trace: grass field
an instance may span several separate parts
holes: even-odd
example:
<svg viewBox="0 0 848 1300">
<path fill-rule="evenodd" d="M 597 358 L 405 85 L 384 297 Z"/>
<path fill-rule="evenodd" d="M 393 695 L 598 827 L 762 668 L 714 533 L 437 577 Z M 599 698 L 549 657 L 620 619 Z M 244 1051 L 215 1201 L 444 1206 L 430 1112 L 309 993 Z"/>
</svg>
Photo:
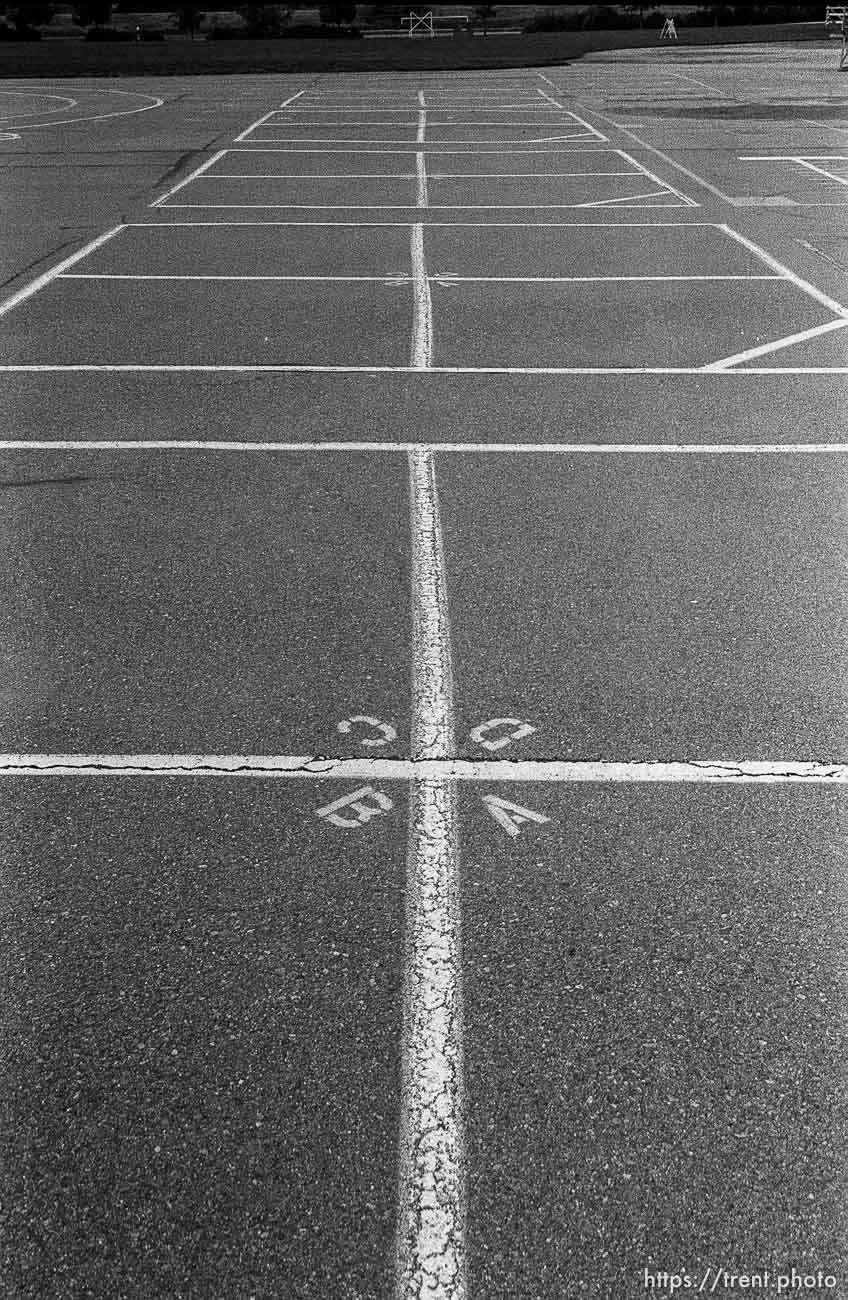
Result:
<svg viewBox="0 0 848 1300">
<path fill-rule="evenodd" d="M 60 39 L 0 44 L 0 78 L 164 75 L 333 71 L 396 71 L 426 69 L 454 70 L 562 64 L 593 51 L 659 46 L 658 32 L 643 30 L 536 33 L 528 35 L 423 39 L 343 40 L 244 40 L 208 42 L 174 39 L 159 43 L 134 42 L 107 44 Z M 679 28 L 679 46 L 698 46 L 807 39 L 824 41 L 823 24 L 785 24 L 712 28 Z"/>
</svg>

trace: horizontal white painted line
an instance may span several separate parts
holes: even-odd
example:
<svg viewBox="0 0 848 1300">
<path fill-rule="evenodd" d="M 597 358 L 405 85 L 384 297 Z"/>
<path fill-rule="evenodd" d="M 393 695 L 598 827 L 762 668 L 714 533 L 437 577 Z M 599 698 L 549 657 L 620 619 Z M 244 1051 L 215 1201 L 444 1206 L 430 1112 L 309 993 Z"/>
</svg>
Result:
<svg viewBox="0 0 848 1300">
<path fill-rule="evenodd" d="M 507 112 L 517 108 L 524 111 L 543 112 L 548 114 L 551 120 L 559 120 L 564 116 L 569 116 L 566 111 L 560 115 L 552 114 L 548 107 L 534 99 L 528 99 L 526 103 L 509 105 L 486 105 L 476 108 L 470 104 L 462 104 L 452 107 L 445 105 L 427 105 L 428 114 L 447 113 L 458 111 L 470 111 L 482 113 L 488 111 Z M 303 102 L 295 108 L 290 108 L 284 113 L 277 111 L 271 116 L 279 116 L 287 121 L 291 121 L 291 113 L 326 113 L 341 116 L 352 109 L 352 105 L 336 106 Z M 372 113 L 387 113 L 400 115 L 407 111 L 415 119 L 419 106 L 410 104 L 388 107 L 369 106 L 360 104 L 354 109 Z"/>
<path fill-rule="evenodd" d="M 389 154 L 400 155 L 418 152 L 422 148 L 433 153 L 437 158 L 442 147 L 440 142 L 413 142 L 408 148 L 396 149 L 328 149 L 274 148 L 258 146 L 252 148 L 238 149 L 231 148 L 223 151 L 227 153 L 243 152 L 247 154 L 265 153 L 324 154 L 340 153 L 355 156 L 366 154 Z M 525 155 L 532 156 L 550 154 L 587 154 L 591 156 L 599 156 L 607 152 L 619 154 L 619 150 L 606 148 L 579 148 L 527 149 L 522 146 L 520 141 L 515 141 L 519 148 L 507 149 L 463 149 L 459 151 L 443 150 L 449 155 L 474 157 L 491 154 L 512 156 Z"/>
<path fill-rule="evenodd" d="M 640 195 L 622 199 L 574 203 L 546 204 L 530 202 L 518 204 L 426 204 L 426 211 L 482 211 L 575 210 L 604 207 L 614 203 L 617 207 L 655 210 L 691 206 L 687 203 L 673 202 L 646 204 L 635 200 L 653 197 L 665 197 L 657 191 L 649 195 Z M 282 203 L 169 203 L 161 206 L 169 210 L 243 210 L 378 211 L 408 210 L 416 206 L 412 203 L 401 204 L 391 203 L 353 204 L 340 202 L 331 204 L 310 204 L 286 202 Z"/>
<path fill-rule="evenodd" d="M 261 137 L 261 143 L 303 143 L 326 144 L 379 144 L 400 145 L 415 142 L 417 136 L 413 135 L 408 139 L 395 139 L 340 137 L 315 137 L 293 136 L 288 137 L 268 136 Z M 557 135 L 536 138 L 524 141 L 520 138 L 478 141 L 467 139 L 446 140 L 442 139 L 426 142 L 431 146 L 435 144 L 441 146 L 483 143 L 498 144 L 524 143 L 528 144 L 575 140 L 583 140 L 588 137 L 581 135 Z"/>
<path fill-rule="evenodd" d="M 654 455 L 677 454 L 707 455 L 812 454 L 848 454 L 848 442 L 780 443 L 670 443 L 636 444 L 454 442 L 398 441 L 365 441 L 275 442 L 216 440 L 116 440 L 41 439 L 37 440 L 0 439 L 0 451 L 19 450 L 129 451 L 171 451 L 321 453 L 406 453 L 420 447 L 435 453 L 566 455 Z"/>
<path fill-rule="evenodd" d="M 367 282 L 385 283 L 403 278 L 401 273 L 395 274 L 386 271 L 383 275 L 369 276 L 343 275 L 276 275 L 172 274 L 97 273 L 64 275 L 56 278 L 91 280 L 170 281 L 281 282 L 293 281 L 322 282 Z"/>
<path fill-rule="evenodd" d="M 426 760 L 322 757 L 304 755 L 171 754 L 1 754 L 0 776 L 66 775 L 250 776 L 388 780 L 437 780 L 570 783 L 583 782 L 655 783 L 660 782 L 737 783 L 848 783 L 848 764 L 792 761 L 694 760 L 683 762 L 633 762 L 505 761 L 433 759 Z"/>
<path fill-rule="evenodd" d="M 699 228 L 720 229 L 719 222 L 689 222 L 672 220 L 651 222 L 643 221 L 612 222 L 562 221 L 518 222 L 512 221 L 490 222 L 465 222 L 449 221 L 427 222 L 428 228 L 464 228 L 468 227 L 489 229 L 504 228 L 602 229 L 612 233 L 630 229 L 695 229 Z M 184 221 L 160 222 L 130 222 L 120 229 L 139 228 L 163 231 L 174 229 L 226 226 L 299 226 L 364 227 L 368 228 L 410 226 L 420 223 L 411 221 L 378 221 L 366 222 L 349 220 L 333 222 L 319 221 L 274 220 L 234 222 Z"/>
<path fill-rule="evenodd" d="M 448 280 L 452 283 L 589 283 L 751 281 L 785 281 L 786 277 L 775 274 L 701 275 L 535 276 L 462 276 L 447 272 L 441 273 L 434 272 L 427 277 L 431 280 Z M 106 273 L 71 273 L 58 275 L 59 279 L 152 281 L 271 281 L 368 282 L 385 283 L 390 280 L 394 282 L 411 277 L 400 273 L 387 272 L 376 276 L 335 275 L 262 275 Z"/>
<path fill-rule="evenodd" d="M 627 176 L 633 177 L 639 174 L 633 170 L 621 171 L 515 172 L 483 173 L 474 172 L 454 173 L 443 173 L 431 170 L 427 173 L 431 180 L 456 179 L 467 179 L 471 180 L 490 179 L 496 180 L 517 178 L 528 179 L 542 179 L 555 178 Z"/>
<path fill-rule="evenodd" d="M 196 180 L 213 182 L 223 179 L 237 179 L 263 181 L 276 179 L 307 180 L 341 180 L 380 179 L 394 181 L 416 179 L 416 173 L 217 173 L 212 174 L 206 173 Z M 431 180 L 460 179 L 476 180 L 489 179 L 555 179 L 581 177 L 633 177 L 640 174 L 632 170 L 623 171 L 513 172 L 483 173 L 474 172 L 454 173 L 443 173 L 430 170 L 427 177 Z"/>
<path fill-rule="evenodd" d="M 157 363 L 55 364 L 33 364 L 0 364 L 0 373 L 281 373 L 422 374 L 413 366 L 366 365 L 244 364 L 162 364 Z M 848 374 L 848 367 L 823 366 L 789 367 L 740 367 L 719 371 L 709 371 L 701 367 L 492 367 L 430 366 L 426 372 L 427 376 L 458 374 L 482 375 L 486 374 L 569 375 L 667 375 L 732 376 L 749 375 L 754 376 L 800 374 Z"/>
<path fill-rule="evenodd" d="M 402 180 L 415 179 L 415 173 L 250 173 L 227 173 L 217 172 L 212 175 L 207 174 L 197 179 L 214 182 L 223 179 L 238 179 L 258 181 L 277 179 L 308 180 L 352 180 L 365 179 Z M 599 173 L 605 175 L 611 173 Z"/>
<path fill-rule="evenodd" d="M 787 161 L 798 162 L 803 160 L 812 161 L 848 161 L 848 154 L 836 155 L 817 155 L 804 153 L 792 155 L 773 155 L 739 156 L 740 160 L 747 161 Z"/>
</svg>

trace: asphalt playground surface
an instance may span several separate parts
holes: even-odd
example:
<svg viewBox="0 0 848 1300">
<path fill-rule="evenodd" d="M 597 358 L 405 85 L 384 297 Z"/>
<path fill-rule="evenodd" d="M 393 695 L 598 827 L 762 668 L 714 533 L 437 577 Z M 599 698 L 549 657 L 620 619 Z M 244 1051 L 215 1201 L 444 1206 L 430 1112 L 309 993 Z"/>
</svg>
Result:
<svg viewBox="0 0 848 1300">
<path fill-rule="evenodd" d="M 7 232 L 0 256 L 2 795 L 0 1178 L 4 1295 L 249 1300 L 536 1300 L 751 1291 L 848 1297 L 845 990 L 848 571 L 848 118 L 834 44 L 605 54 L 559 70 L 2 84 L 0 127 Z"/>
</svg>

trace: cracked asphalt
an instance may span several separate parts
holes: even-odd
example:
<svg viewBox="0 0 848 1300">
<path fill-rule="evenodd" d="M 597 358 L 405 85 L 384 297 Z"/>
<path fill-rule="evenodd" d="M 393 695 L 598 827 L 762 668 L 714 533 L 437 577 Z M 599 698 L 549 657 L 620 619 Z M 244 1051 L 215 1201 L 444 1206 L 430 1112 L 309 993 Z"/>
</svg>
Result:
<svg viewBox="0 0 848 1300">
<path fill-rule="evenodd" d="M 56 280 L 0 319 L 0 365 L 315 364 L 314 372 L 1 370 L 0 751 L 40 755 L 41 774 L 2 777 L 0 1257 L 8 1300 L 395 1300 L 404 1058 L 403 1009 L 410 801 L 397 767 L 341 780 L 340 759 L 407 759 L 416 742 L 408 444 L 433 444 L 447 592 L 457 760 L 688 764 L 719 782 L 508 780 L 467 766 L 450 809 L 461 934 L 447 944 L 449 975 L 460 953 L 461 1051 L 445 1048 L 464 1106 L 460 1141 L 430 1122 L 447 1112 L 436 1087 L 412 1161 L 436 1219 L 449 1197 L 428 1179 L 439 1143 L 464 1166 L 467 1300 L 639 1300 L 659 1274 L 823 1272 L 835 1281 L 811 1293 L 848 1297 L 845 796 L 822 776 L 846 763 L 847 495 L 844 444 L 846 331 L 807 335 L 833 313 L 797 281 L 847 304 L 845 185 L 788 162 L 764 168 L 740 155 L 844 155 L 848 124 L 828 48 L 629 53 L 546 72 L 567 105 L 610 138 L 582 143 L 596 178 L 560 183 L 517 131 L 427 153 L 431 204 L 506 203 L 510 209 L 306 208 L 296 203 L 415 204 L 415 120 L 399 145 L 320 144 L 296 154 L 254 220 L 303 221 L 277 228 L 180 202 L 260 202 L 270 181 L 261 140 L 239 156 L 244 179 L 209 176 L 154 210 L 147 206 L 300 88 L 338 97 L 418 93 L 421 76 L 166 78 L 64 87 L 88 111 L 121 91 L 165 103 L 135 115 L 26 127 L 0 143 L 6 210 L 0 274 L 6 297 L 115 224 L 130 226 L 70 270 L 93 275 L 355 275 L 371 282 Z M 516 373 L 367 371 L 410 362 L 413 220 L 431 273 L 434 366 L 515 366 Z M 620 149 L 699 205 L 681 208 L 667 189 L 646 208 L 621 206 Z M 581 284 L 584 276 L 769 275 L 773 268 L 722 228 L 726 224 L 791 269 L 781 280 Z M 426 1264 L 435 1300 L 463 1300 L 457 1236 Z M 692 373 L 698 366 L 797 332 L 805 338 L 750 365 L 762 373 Z M 735 783 L 739 763 L 818 763 L 811 781 Z M 427 75 L 427 96 L 495 82 L 503 73 Z M 394 450 L 270 451 L 265 443 L 390 443 Z M 228 441 L 232 450 L 93 448 L 131 442 Z M 487 749 L 481 723 L 528 724 L 517 740 Z M 649 447 L 745 445 L 746 454 L 653 452 Z M 586 194 L 604 206 L 554 211 L 533 206 Z M 296 779 L 274 778 L 273 756 L 299 756 Z M 388 176 L 344 185 L 326 176 L 375 168 Z M 85 772 L 56 774 L 62 755 L 91 756 Z M 109 755 L 140 756 L 132 775 L 117 775 Z M 527 69 L 506 78 L 511 89 L 543 84 Z M 434 986 L 430 1009 L 454 1004 Z"/>
</svg>

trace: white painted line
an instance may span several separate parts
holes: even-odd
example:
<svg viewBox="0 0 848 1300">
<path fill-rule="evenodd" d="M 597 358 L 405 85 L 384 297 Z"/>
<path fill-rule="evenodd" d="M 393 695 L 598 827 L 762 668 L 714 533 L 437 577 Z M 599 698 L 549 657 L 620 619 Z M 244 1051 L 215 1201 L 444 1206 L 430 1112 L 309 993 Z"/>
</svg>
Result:
<svg viewBox="0 0 848 1300">
<path fill-rule="evenodd" d="M 704 367 L 705 372 L 726 371 L 732 367 L 764 355 L 770 354 L 838 329 L 848 328 L 848 318 L 826 322 L 826 323 L 762 345 L 756 346 L 712 363 Z"/>
<path fill-rule="evenodd" d="M 278 110 L 276 115 L 288 120 L 292 120 L 292 115 L 297 113 L 308 114 L 331 114 L 349 124 L 361 124 L 350 122 L 349 115 L 351 111 L 360 112 L 364 115 L 371 116 L 382 114 L 390 114 L 409 122 L 414 121 L 417 110 L 411 105 L 402 104 L 387 108 L 361 104 L 356 106 L 328 106 L 304 102 L 286 113 Z M 293 120 L 295 125 L 300 124 L 295 116 Z"/>
<path fill-rule="evenodd" d="M 34 295 L 52 281 L 61 276 L 66 269 L 75 264 L 106 243 L 128 227 L 124 225 L 119 225 L 97 237 L 75 253 L 67 257 L 39 276 L 28 285 L 14 293 L 7 299 L 0 303 L 0 317 Z"/>
<path fill-rule="evenodd" d="M 811 160 L 804 158 L 800 158 L 796 160 L 805 168 L 834 181 L 843 186 L 848 186 L 848 176 L 840 176 L 826 169 L 816 166 Z"/>
<path fill-rule="evenodd" d="M 848 784 L 848 764 L 789 760 L 758 761 L 730 760 L 647 761 L 643 762 L 498 760 L 341 758 L 312 756 L 216 754 L 71 754 L 16 753 L 0 755 L 0 776 L 132 776 L 136 775 L 295 778 L 436 782 L 466 781 L 564 783 L 668 783 L 770 784 L 775 783 Z"/>
<path fill-rule="evenodd" d="M 214 183 L 221 179 L 237 179 L 263 181 L 275 179 L 310 180 L 341 180 L 364 179 L 403 180 L 415 178 L 415 172 L 385 173 L 225 173 L 217 172 L 213 175 L 206 175 L 203 179 Z M 579 177 L 632 177 L 638 173 L 632 169 L 625 171 L 548 171 L 483 173 L 479 172 L 447 173 L 430 171 L 430 179 L 470 179 L 474 180 L 491 179 L 497 180 L 518 178 L 540 180 Z"/>
<path fill-rule="evenodd" d="M 152 208 L 157 208 L 164 204 L 167 199 L 200 176 L 226 155 L 227 150 L 223 149 L 214 154 L 185 178 L 148 206 Z"/>
<path fill-rule="evenodd" d="M 668 194 L 668 190 L 664 186 L 662 189 L 635 195 L 627 195 L 608 199 L 587 201 L 577 205 L 566 205 L 582 208 L 596 208 L 612 206 L 660 206 L 662 205 L 641 205 L 638 200 L 650 198 L 660 198 Z M 680 202 L 679 204 L 666 204 L 661 206 L 681 206 Z M 687 201 L 683 206 L 691 206 Z"/>
<path fill-rule="evenodd" d="M 416 205 L 425 209 L 428 205 L 428 199 L 427 178 L 425 156 L 423 152 L 416 153 L 416 177 L 417 181 L 416 196 Z"/>
<path fill-rule="evenodd" d="M 182 274 L 174 275 L 152 274 L 97 273 L 94 274 L 70 273 L 58 277 L 64 279 L 97 280 L 161 281 L 172 282 L 188 281 L 257 282 L 358 282 L 381 283 L 396 282 L 397 277 L 388 273 L 376 276 L 334 275 L 325 276 L 317 275 L 266 275 Z M 782 277 L 764 277 L 751 278 L 773 279 Z"/>
<path fill-rule="evenodd" d="M 276 109 L 271 110 L 249 126 L 244 131 L 234 138 L 233 143 L 240 143 L 245 140 L 248 135 L 271 118 L 277 112 L 292 103 L 305 93 L 306 88 L 294 94 Z"/>
<path fill-rule="evenodd" d="M 542 228 L 563 229 L 601 229 L 611 234 L 630 229 L 682 229 L 689 230 L 706 228 L 725 231 L 728 229 L 717 222 L 660 220 L 652 222 L 645 221 L 603 222 L 571 221 L 501 221 L 489 222 L 467 221 L 448 221 L 428 222 L 428 226 L 440 228 L 509 228 L 532 229 Z M 139 228 L 167 232 L 183 228 L 259 226 L 344 227 L 358 227 L 369 228 L 411 226 L 415 222 L 407 221 L 308 221 L 289 219 L 270 220 L 223 222 L 196 221 L 136 222 L 126 223 L 126 228 Z"/>
<path fill-rule="evenodd" d="M 723 98 L 732 99 L 732 96 L 716 87 L 704 82 L 689 74 L 680 73 L 668 71 L 668 76 L 690 81 L 711 91 Z"/>
<path fill-rule="evenodd" d="M 331 129 L 349 129 L 355 127 L 378 128 L 411 128 L 417 123 L 418 115 L 416 110 L 410 109 L 406 114 L 397 113 L 396 117 L 401 119 L 388 123 L 384 121 L 368 120 L 352 120 L 344 115 L 330 121 L 307 118 L 292 118 L 286 115 L 286 122 L 265 123 L 267 131 L 291 129 L 299 132 L 307 128 L 326 130 Z"/>
<path fill-rule="evenodd" d="M 426 109 L 427 108 L 424 91 L 423 89 L 419 89 L 417 93 L 417 100 L 421 110 Z"/>
<path fill-rule="evenodd" d="M 538 180 L 580 177 L 608 177 L 635 176 L 633 169 L 626 171 L 596 171 L 516 172 L 483 173 L 477 172 L 451 173 L 436 172 L 431 170 L 430 175 L 431 179 L 471 179 L 475 180 L 492 179 L 496 180 L 518 178 L 527 178 Z M 535 203 L 528 206 L 537 206 Z"/>
<path fill-rule="evenodd" d="M 293 121 L 294 126 L 302 124 L 302 120 L 290 115 L 299 113 L 332 115 L 346 125 L 377 124 L 381 122 L 359 121 L 350 119 L 350 112 L 362 112 L 363 118 L 372 118 L 387 114 L 403 120 L 403 124 L 414 121 L 418 109 L 410 105 L 398 105 L 388 108 L 361 104 L 354 106 L 327 106 L 310 104 L 305 102 L 286 113 L 277 112 L 277 116 Z M 483 102 L 478 104 L 428 105 L 423 99 L 423 94 L 419 93 L 418 108 L 428 108 L 430 113 L 447 117 L 462 112 L 481 114 L 495 112 L 506 113 L 527 112 L 536 118 L 545 113 L 550 121 L 560 121 L 564 115 L 573 116 L 566 110 L 562 113 L 553 113 L 549 107 L 534 100 L 508 105 L 496 105 Z M 316 124 L 320 124 L 322 120 L 319 116 Z"/>
<path fill-rule="evenodd" d="M 396 1241 L 395 1300 L 464 1300 L 467 1294 L 465 1271 L 465 1223 L 466 1215 L 460 923 L 455 784 L 443 779 L 414 781 L 410 791 L 410 822 L 407 875 L 399 1151 L 398 1219 Z"/>
<path fill-rule="evenodd" d="M 395 1300 L 418 1300 L 426 1294 L 434 1300 L 462 1300 L 465 1296 L 465 1173 L 460 934 L 456 789 L 439 771 L 425 777 L 420 762 L 448 763 L 454 748 L 453 695 L 443 549 L 432 453 L 417 448 L 409 452 L 410 507 L 412 538 L 413 666 L 412 783 L 410 804 L 401 1079 L 401 1108 Z"/>
<path fill-rule="evenodd" d="M 753 241 L 725 224 L 718 224 L 716 228 L 720 230 L 757 256 L 775 271 L 782 275 L 799 289 L 840 317 L 848 319 L 848 309 L 812 284 L 796 274 Z"/>
<path fill-rule="evenodd" d="M 7 124 L 19 131 L 45 129 L 56 126 L 62 126 L 87 121 L 104 121 L 120 116 L 124 116 L 149 111 L 166 103 L 164 99 L 143 94 L 139 92 L 128 92 L 115 89 L 86 86 L 84 89 L 86 93 L 99 93 L 149 99 L 151 102 L 140 107 L 113 111 L 101 114 L 87 115 L 75 118 L 59 118 L 37 123 L 21 123 L 15 118 Z M 74 101 L 79 107 L 78 101 Z M 57 112 L 62 110 L 52 110 Z"/>
<path fill-rule="evenodd" d="M 645 141 L 630 130 L 618 123 L 612 118 L 595 109 L 596 116 L 616 127 L 620 131 L 642 148 L 648 150 L 685 176 L 729 204 L 735 205 L 735 199 L 693 171 L 687 168 L 659 149 Z"/>
<path fill-rule="evenodd" d="M 414 301 L 412 346 L 411 347 L 411 369 L 416 370 L 427 370 L 431 367 L 433 335 L 432 305 L 429 278 L 427 274 L 424 252 L 423 226 L 419 223 L 411 226 L 411 258 Z"/>
<path fill-rule="evenodd" d="M 608 138 L 587 121 L 574 112 L 570 109 L 566 109 L 562 103 L 538 88 L 537 93 L 545 99 L 559 108 L 568 113 L 568 115 L 582 125 L 594 137 L 603 142 L 607 142 Z"/>
<path fill-rule="evenodd" d="M 414 714 L 410 752 L 414 760 L 449 757 L 454 751 L 453 681 L 443 545 L 437 495 L 433 452 L 427 447 L 412 446 L 408 452 L 411 513 L 413 628 L 412 642 Z"/>
<path fill-rule="evenodd" d="M 454 102 L 443 102 L 435 104 L 431 102 L 428 106 L 431 112 L 440 113 L 450 113 L 464 111 L 477 113 L 490 112 L 506 113 L 518 110 L 522 112 L 550 112 L 546 105 L 539 104 L 535 98 L 529 97 L 523 100 L 510 102 L 496 102 L 480 98 L 470 99 Z M 388 109 L 389 113 L 398 109 Z"/>
<path fill-rule="evenodd" d="M 840 154 L 836 155 L 743 155 L 738 158 L 743 161 L 764 161 L 768 162 L 779 161 L 798 162 L 804 159 L 808 161 L 848 161 L 848 154 Z"/>
<path fill-rule="evenodd" d="M 693 200 L 648 169 L 630 154 L 623 150 L 618 150 L 621 157 L 635 166 L 650 179 L 676 195 L 685 202 L 688 206 L 695 207 L 700 206 Z"/>
<path fill-rule="evenodd" d="M 309 211 L 400 211 L 416 207 L 413 203 L 406 204 L 390 203 L 348 204 L 342 202 L 330 204 L 309 204 L 285 202 L 281 203 L 187 203 L 167 204 L 169 210 L 231 210 L 266 211 L 274 210 Z M 582 210 L 598 208 L 614 203 L 627 207 L 653 210 L 693 206 L 683 202 L 656 204 L 634 202 L 636 198 L 651 197 L 655 195 L 641 195 L 619 199 L 566 204 L 538 204 L 531 202 L 520 204 L 429 204 L 431 211 L 547 211 Z"/>
<path fill-rule="evenodd" d="M 525 155 L 530 156 L 552 154 L 587 154 L 594 157 L 609 153 L 620 155 L 620 150 L 612 148 L 576 148 L 526 149 L 520 140 L 515 140 L 513 148 L 481 149 L 469 149 L 453 150 L 449 148 L 443 149 L 441 143 L 427 142 L 427 149 L 436 157 L 440 156 L 440 150 L 449 156 L 474 157 L 485 155 Z M 414 142 L 409 141 L 406 148 L 376 149 L 305 149 L 296 147 L 276 148 L 257 146 L 244 149 L 229 148 L 225 152 L 231 153 L 242 152 L 249 155 L 263 153 L 286 154 L 308 154 L 312 155 L 337 154 L 356 156 L 371 154 L 387 155 L 412 154 L 416 151 Z M 460 142 L 466 145 L 470 142 Z"/>
<path fill-rule="evenodd" d="M 449 279 L 451 283 L 656 283 L 732 281 L 785 282 L 785 276 L 774 274 L 657 275 L 581 276 L 527 276 L 517 277 L 495 276 L 462 276 L 451 273 L 437 273 L 428 277 L 433 280 Z M 300 281 L 333 282 L 371 282 L 378 283 L 397 282 L 398 276 L 387 274 L 375 276 L 334 275 L 330 276 L 308 275 L 264 275 L 182 274 L 80 273 L 72 272 L 63 274 L 57 278 L 85 280 L 173 281 L 274 282 Z"/>
<path fill-rule="evenodd" d="M 415 172 L 403 173 L 224 173 L 218 172 L 211 176 L 207 176 L 203 179 L 213 182 L 222 179 L 240 179 L 258 181 L 277 179 L 310 180 L 331 180 L 374 179 L 397 180 L 414 179 Z M 602 175 L 614 175 L 619 173 L 604 173 L 596 173 Z"/>
<path fill-rule="evenodd" d="M 258 119 L 238 135 L 234 139 L 234 143 L 239 143 L 245 140 L 254 130 L 263 125 L 274 115 L 275 110 L 271 110 Z"/>
<path fill-rule="evenodd" d="M 433 374 L 623 375 L 705 375 L 704 367 L 515 367 L 423 366 L 416 364 L 406 366 L 372 365 L 250 364 L 176 364 L 148 363 L 62 364 L 31 363 L 27 364 L 0 364 L 0 373 L 174 373 L 312 373 L 329 374 L 336 373 L 367 374 L 390 373 L 415 373 L 423 369 Z M 795 366 L 767 368 L 760 367 L 749 369 L 736 368 L 723 373 L 735 375 L 848 374 L 848 366 Z"/>
<path fill-rule="evenodd" d="M 848 454 L 848 442 L 774 443 L 609 443 L 544 443 L 368 441 L 272 442 L 217 440 L 43 440 L 0 439 L 0 452 L 9 451 L 51 450 L 97 452 L 138 451 L 244 452 L 299 453 L 376 453 L 407 454 L 417 449 L 438 453 L 561 455 L 649 455 L 682 454 L 698 455 L 823 454 Z"/>
<path fill-rule="evenodd" d="M 366 139 L 349 137 L 262 136 L 260 141 L 265 144 L 275 143 L 279 144 L 352 145 L 368 144 L 409 145 L 422 142 L 417 132 L 414 138 L 394 139 L 371 137 Z M 587 133 L 561 134 L 528 138 L 520 136 L 496 140 L 470 138 L 427 140 L 428 148 L 446 148 L 453 152 L 455 146 L 483 143 L 494 144 L 509 144 L 522 146 L 531 144 L 550 143 L 589 139 Z M 342 150 L 307 150 L 303 152 L 352 152 L 349 148 Z M 468 149 L 469 153 L 493 152 L 489 150 Z M 505 153 L 516 152 L 514 148 L 493 151 Z M 592 152 L 587 150 L 576 150 L 580 152 Z M 392 152 L 404 152 L 401 150 L 392 150 Z M 420 115 L 418 129 L 420 133 Z"/>
</svg>

